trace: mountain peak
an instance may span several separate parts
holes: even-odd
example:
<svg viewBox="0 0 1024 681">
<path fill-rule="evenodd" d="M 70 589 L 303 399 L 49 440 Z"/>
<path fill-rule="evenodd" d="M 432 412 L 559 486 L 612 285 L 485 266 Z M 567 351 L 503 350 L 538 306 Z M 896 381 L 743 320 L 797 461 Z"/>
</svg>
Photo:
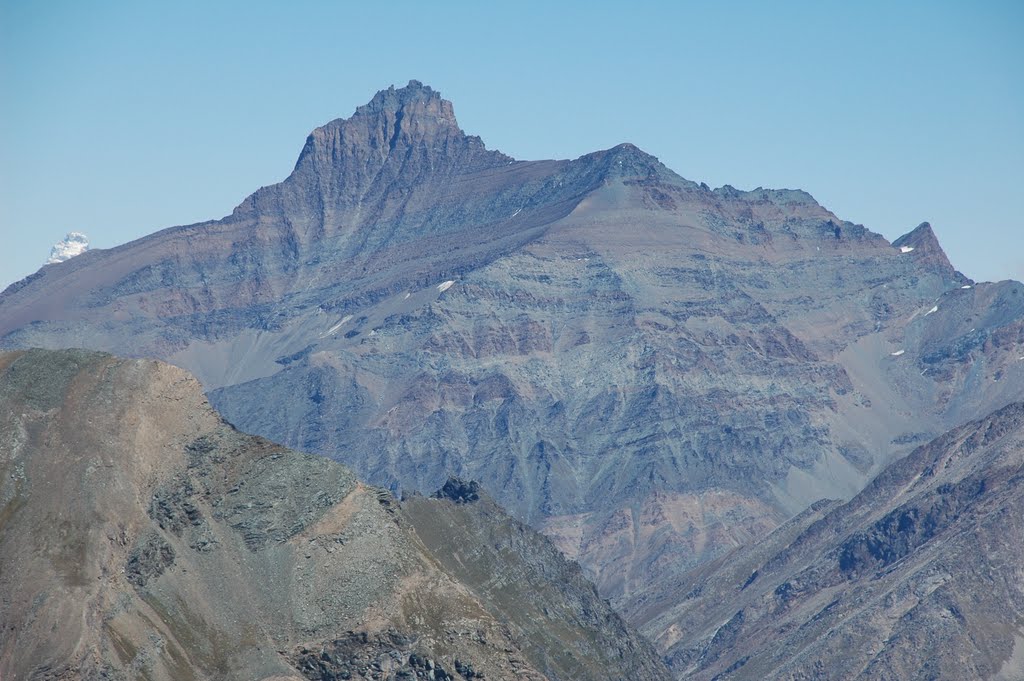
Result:
<svg viewBox="0 0 1024 681">
<path fill-rule="evenodd" d="M 921 223 L 913 230 L 894 241 L 892 245 L 896 247 L 907 246 L 915 248 L 925 248 L 932 247 L 941 249 L 939 245 L 938 240 L 929 222 L 926 221 Z"/>
<path fill-rule="evenodd" d="M 440 93 L 413 79 L 403 88 L 392 86 L 376 93 L 368 103 L 357 108 L 351 117 L 336 119 L 315 129 L 308 137 L 291 176 L 279 185 L 251 196 L 236 209 L 236 214 L 243 214 L 255 208 L 261 201 L 294 206 L 316 206 L 322 221 L 334 213 L 362 202 L 380 202 L 398 186 L 410 190 L 430 177 L 437 178 L 487 167 L 506 165 L 512 159 L 495 151 L 489 151 L 478 137 L 468 136 L 459 128 L 451 102 L 442 98 Z M 277 198 L 283 192 L 292 198 Z"/>
<path fill-rule="evenodd" d="M 340 143 L 344 147 L 361 146 L 370 148 L 375 156 L 377 151 L 390 152 L 401 146 L 415 146 L 423 142 L 430 146 L 448 139 L 461 139 L 466 137 L 457 124 L 452 103 L 442 98 L 439 92 L 412 79 L 405 87 L 395 89 L 393 85 L 376 93 L 370 102 L 357 108 L 351 118 L 334 120 L 314 130 L 308 140 L 304 154 L 314 148 L 324 149 Z"/>
<path fill-rule="evenodd" d="M 636 177 L 653 177 L 671 172 L 654 156 L 644 151 L 632 143 L 620 143 L 612 148 L 587 154 L 579 158 L 577 162 L 599 170 L 604 176 L 625 178 Z"/>
<path fill-rule="evenodd" d="M 892 246 L 900 249 L 906 253 L 914 252 L 918 258 L 923 258 L 928 262 L 951 274 L 955 272 L 929 222 L 925 221 L 919 224 L 915 229 L 892 242 Z"/>
<path fill-rule="evenodd" d="M 410 80 L 406 86 L 396 89 L 393 84 L 388 89 L 377 92 L 368 104 L 358 107 L 354 117 L 389 115 L 400 115 L 404 118 L 411 117 L 422 117 L 442 125 L 457 126 L 452 103 L 442 98 L 439 92 L 416 80 Z"/>
</svg>

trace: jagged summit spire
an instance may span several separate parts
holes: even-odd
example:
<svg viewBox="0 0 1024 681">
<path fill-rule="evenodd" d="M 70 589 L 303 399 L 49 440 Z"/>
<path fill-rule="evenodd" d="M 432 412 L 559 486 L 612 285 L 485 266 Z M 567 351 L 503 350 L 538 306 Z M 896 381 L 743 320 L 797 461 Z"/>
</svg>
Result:
<svg viewBox="0 0 1024 681">
<path fill-rule="evenodd" d="M 314 130 L 307 141 L 303 156 L 314 150 L 325 151 L 340 143 L 350 149 L 364 147 L 369 151 L 390 152 L 399 147 L 424 144 L 429 147 L 467 138 L 457 124 L 451 102 L 442 98 L 439 92 L 412 79 L 405 87 L 397 88 L 393 85 L 376 93 L 370 102 L 357 108 L 351 118 L 334 120 Z"/>
<path fill-rule="evenodd" d="M 452 103 L 442 98 L 440 93 L 417 80 L 410 80 L 406 86 L 396 89 L 394 85 L 385 90 L 378 91 L 368 104 L 358 107 L 354 116 L 375 116 L 385 113 L 427 116 L 436 118 L 439 123 L 445 123 L 457 126 Z"/>
<path fill-rule="evenodd" d="M 359 107 L 350 118 L 334 120 L 314 130 L 310 135 L 296 165 L 296 172 L 300 174 L 310 172 L 319 176 L 326 174 L 344 176 L 348 182 L 362 174 L 373 173 L 389 159 L 396 159 L 401 165 L 407 161 L 410 153 L 430 159 L 429 166 L 445 165 L 443 159 L 461 155 L 470 148 L 480 153 L 485 149 L 478 138 L 466 136 L 457 124 L 451 102 L 442 98 L 440 93 L 413 79 L 405 87 L 399 88 L 392 86 L 376 93 L 369 103 Z"/>
<path fill-rule="evenodd" d="M 351 117 L 336 119 L 313 130 L 307 138 L 291 175 L 278 185 L 262 189 L 243 201 L 233 214 L 240 217 L 267 202 L 294 208 L 297 223 L 311 223 L 316 231 L 339 221 L 333 216 L 357 204 L 371 204 L 380 208 L 404 190 L 411 191 L 432 181 L 443 182 L 451 175 L 507 165 L 512 159 L 499 152 L 488 150 L 478 137 L 466 135 L 458 126 L 451 101 L 442 98 L 440 92 L 412 79 L 405 87 L 392 86 L 376 93 L 368 103 L 357 108 Z"/>
<path fill-rule="evenodd" d="M 397 89 L 393 84 L 387 89 L 378 91 L 368 103 L 358 107 L 350 118 L 334 120 L 313 132 L 314 138 L 319 133 L 344 128 L 370 135 L 382 130 L 387 135 L 390 147 L 401 141 L 413 142 L 424 139 L 430 140 L 440 137 L 465 137 L 457 122 L 452 103 L 442 98 L 441 93 L 416 80 L 410 80 L 406 86 Z"/>
</svg>

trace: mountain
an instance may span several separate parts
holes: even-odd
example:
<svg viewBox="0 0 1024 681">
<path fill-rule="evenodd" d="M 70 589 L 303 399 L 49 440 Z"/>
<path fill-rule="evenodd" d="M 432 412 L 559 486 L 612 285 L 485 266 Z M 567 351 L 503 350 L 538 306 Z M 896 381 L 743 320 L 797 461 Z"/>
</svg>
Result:
<svg viewBox="0 0 1024 681">
<path fill-rule="evenodd" d="M 953 269 L 927 223 L 894 242 L 838 218 L 803 191 L 714 189 L 684 179 L 629 143 L 571 160 L 517 162 L 460 130 L 449 102 L 416 81 L 381 92 L 352 115 L 312 131 L 288 179 L 257 191 L 223 219 L 168 229 L 111 250 L 94 250 L 40 271 L 0 293 L 0 345 L 8 348 L 80 346 L 165 360 L 195 372 L 215 405 L 232 424 L 289 446 L 343 460 L 368 481 L 401 493 L 431 493 L 452 475 L 476 480 L 513 515 L 548 534 L 623 609 L 655 584 L 761 537 L 820 498 L 850 498 L 884 467 L 934 436 L 1024 397 L 1024 286 L 1017 282 L 975 283 Z"/>
<path fill-rule="evenodd" d="M 487 500 L 415 499 L 407 509 L 385 491 L 360 483 L 348 468 L 322 457 L 297 453 L 230 428 L 211 408 L 196 380 L 178 368 L 150 360 L 124 360 L 91 351 L 36 351 L 0 353 L 0 543 L 0 676 L 6 679 L 129 678 L 166 679 L 463 679 L 669 679 L 653 648 L 625 626 L 574 564 L 564 559 L 547 539 L 512 519 Z"/>
<path fill-rule="evenodd" d="M 672 581 L 654 586 L 629 615 L 666 650 L 678 678 L 695 679 L 1024 679 L 1024 435 L 1024 403 L 1017 403 L 944 434 L 889 467 L 848 503 L 820 501 L 763 540 L 714 560 Z"/>
</svg>

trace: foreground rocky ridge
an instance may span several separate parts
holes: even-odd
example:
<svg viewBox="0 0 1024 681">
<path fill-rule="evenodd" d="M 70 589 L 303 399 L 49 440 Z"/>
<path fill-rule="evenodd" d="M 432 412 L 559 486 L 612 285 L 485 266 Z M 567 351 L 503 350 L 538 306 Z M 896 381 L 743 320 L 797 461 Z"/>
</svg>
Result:
<svg viewBox="0 0 1024 681">
<path fill-rule="evenodd" d="M 198 382 L 182 370 L 155 361 L 123 360 L 91 351 L 36 351 L 0 353 L 0 549 L 0 676 L 6 679 L 111 678 L 192 679 L 530 679 L 669 678 L 653 649 L 624 625 L 581 574 L 542 537 L 507 517 L 489 501 L 452 508 L 453 501 L 420 499 L 407 511 L 388 492 L 361 484 L 347 468 L 321 457 L 300 454 L 226 426 L 205 400 Z M 459 537 L 458 550 L 491 556 L 488 584 L 457 572 L 435 541 L 438 535 Z M 517 538 L 496 548 L 475 543 L 506 535 Z M 505 580 L 500 594 L 487 586 Z"/>
<path fill-rule="evenodd" d="M 767 538 L 700 567 L 676 579 L 652 586 L 626 615 L 659 642 L 679 679 L 999 679 L 1007 681 L 1024 678 L 1024 463 L 1024 403 L 1016 403 L 937 438 L 885 470 L 848 503 L 820 501 Z"/>
<path fill-rule="evenodd" d="M 292 174 L 282 183 L 258 190 L 223 220 L 173 228 L 108 251 L 91 251 L 15 284 L 0 296 L 0 344 L 9 347 L 77 345 L 165 359 L 194 371 L 231 423 L 288 445 L 342 459 L 369 481 L 399 491 L 431 492 L 453 474 L 477 480 L 516 516 L 545 531 L 595 579 L 603 594 L 623 608 L 654 584 L 761 536 L 821 497 L 849 498 L 889 462 L 944 431 L 1024 397 L 1024 291 L 1019 282 L 975 283 L 955 271 L 926 223 L 894 243 L 837 217 L 803 191 L 711 189 L 676 176 L 655 158 L 628 144 L 567 161 L 517 162 L 460 131 L 450 104 L 428 87 L 414 83 L 382 92 L 348 119 L 333 121 L 310 134 Z"/>
</svg>

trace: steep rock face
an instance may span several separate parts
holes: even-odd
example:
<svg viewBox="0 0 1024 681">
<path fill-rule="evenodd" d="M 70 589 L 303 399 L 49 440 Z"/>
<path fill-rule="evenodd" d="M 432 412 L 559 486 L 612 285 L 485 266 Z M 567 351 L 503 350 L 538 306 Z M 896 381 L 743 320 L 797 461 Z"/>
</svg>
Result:
<svg viewBox="0 0 1024 681">
<path fill-rule="evenodd" d="M 658 679 L 664 674 L 660 664 L 649 663 L 656 657 L 649 643 L 633 633 L 617 615 L 612 615 L 577 563 L 567 560 L 551 542 L 523 524 L 510 520 L 506 513 L 472 484 L 450 479 L 433 499 L 415 495 L 401 503 L 419 537 L 446 569 L 474 592 L 491 612 L 502 612 L 502 620 L 515 633 L 513 639 L 543 673 L 562 669 L 561 678 L 610 678 L 614 668 L 624 668 L 623 655 L 631 668 L 627 678 Z M 547 624 L 553 620 L 569 624 L 567 632 L 559 632 Z"/>
<path fill-rule="evenodd" d="M 0 295 L 0 342 L 9 347 L 78 345 L 166 359 L 195 371 L 230 422 L 280 442 L 344 460 L 370 481 L 396 490 L 430 492 L 453 474 L 478 481 L 518 517 L 548 532 L 568 555 L 578 558 L 606 595 L 622 605 L 649 580 L 698 564 L 765 532 L 820 497 L 849 497 L 888 462 L 951 427 L 1024 397 L 1024 288 L 1019 283 L 975 284 L 953 270 L 925 225 L 893 244 L 860 226 L 842 221 L 802 191 L 710 189 L 677 176 L 651 156 L 627 143 L 571 161 L 516 162 L 459 131 L 448 101 L 416 82 L 382 93 L 348 119 L 331 122 L 310 136 L 290 177 L 255 193 L 224 220 L 170 229 L 110 251 L 92 251 L 19 282 Z"/>
<path fill-rule="evenodd" d="M 760 542 L 711 562 L 672 581 L 654 585 L 629 614 L 666 651 L 679 679 L 950 679 L 983 678 L 1014 679 L 1024 676 L 1024 523 L 1024 403 L 1014 403 L 985 418 L 949 432 L 894 463 L 849 503 L 820 502 Z"/>
<path fill-rule="evenodd" d="M 501 603 L 479 584 L 465 581 L 420 537 L 409 516 L 387 492 L 360 484 L 348 469 L 322 457 L 300 454 L 224 425 L 203 396 L 197 381 L 179 369 L 153 361 L 121 360 L 91 351 L 31 351 L 0 354 L 0 617 L 0 674 L 3 678 L 308 679 L 316 681 L 348 678 L 529 679 L 668 678 L 661 661 L 580 578 L 570 581 L 564 559 L 530 547 L 550 544 L 492 507 L 487 516 L 489 531 L 514 533 L 521 541 L 501 554 L 507 574 L 529 572 L 532 582 L 512 585 Z M 523 627 L 508 623 L 510 607 L 540 609 L 533 588 L 563 602 Z M 476 526 L 444 526 L 468 518 L 455 514 L 436 518 L 430 530 L 455 532 L 468 552 L 479 539 Z M 604 646 L 599 666 L 584 643 L 594 641 Z"/>
<path fill-rule="evenodd" d="M 927 260 L 933 267 L 950 275 L 954 274 L 955 270 L 942 249 L 934 232 L 929 222 L 924 222 L 910 232 L 896 239 L 892 244 L 894 248 L 899 248 L 902 253 L 918 252 L 914 257 L 920 260 Z"/>
</svg>

